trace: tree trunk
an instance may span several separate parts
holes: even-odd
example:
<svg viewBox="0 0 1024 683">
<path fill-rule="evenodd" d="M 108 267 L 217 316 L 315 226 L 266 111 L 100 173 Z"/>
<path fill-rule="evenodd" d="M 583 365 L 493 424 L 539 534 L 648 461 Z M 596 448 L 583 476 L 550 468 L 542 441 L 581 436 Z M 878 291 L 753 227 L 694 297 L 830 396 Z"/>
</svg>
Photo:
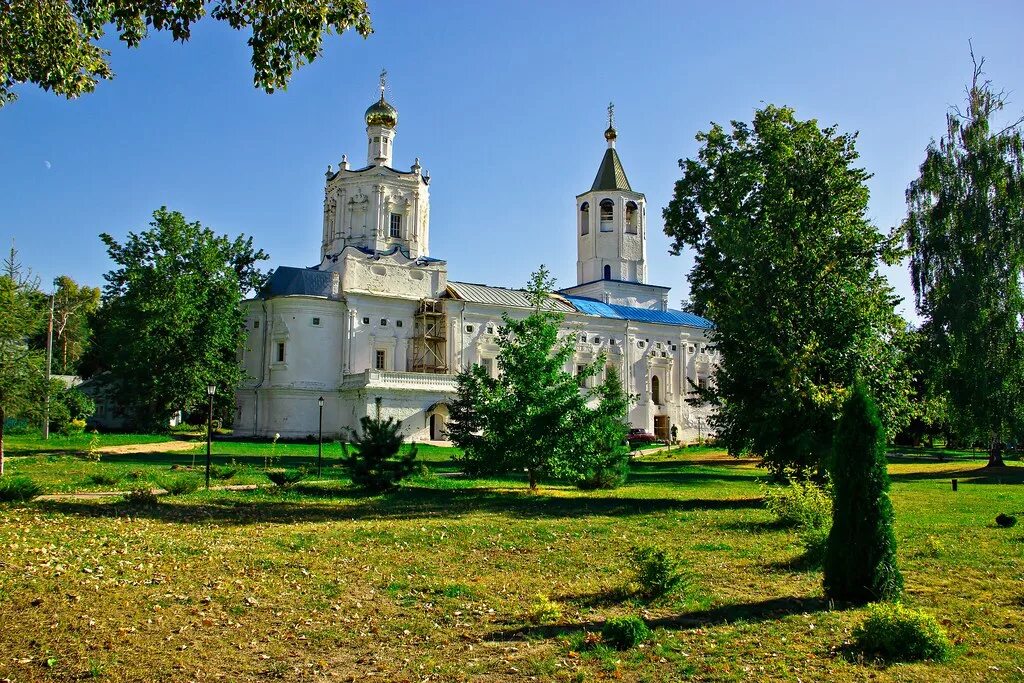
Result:
<svg viewBox="0 0 1024 683">
<path fill-rule="evenodd" d="M 4 431 L 4 425 L 6 416 L 6 412 L 2 405 L 0 408 L 0 476 L 3 476 L 4 472 L 4 445 L 3 441 Z"/>
<path fill-rule="evenodd" d="M 986 467 L 1004 467 L 1005 465 L 1002 455 L 1003 447 L 1002 443 L 998 441 L 994 441 L 989 451 L 989 459 Z"/>
<path fill-rule="evenodd" d="M 534 469 L 529 469 L 528 472 L 529 487 L 530 491 L 537 491 L 537 482 L 536 473 Z"/>
</svg>

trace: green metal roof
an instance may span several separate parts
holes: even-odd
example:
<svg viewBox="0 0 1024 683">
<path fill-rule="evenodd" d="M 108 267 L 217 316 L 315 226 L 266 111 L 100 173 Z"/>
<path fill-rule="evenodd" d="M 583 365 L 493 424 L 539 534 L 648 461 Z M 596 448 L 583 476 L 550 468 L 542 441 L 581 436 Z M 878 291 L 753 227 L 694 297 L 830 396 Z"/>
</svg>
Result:
<svg viewBox="0 0 1024 683">
<path fill-rule="evenodd" d="M 621 190 L 632 191 L 632 190 L 616 151 L 613 147 L 609 147 L 606 151 L 591 190 Z"/>
</svg>

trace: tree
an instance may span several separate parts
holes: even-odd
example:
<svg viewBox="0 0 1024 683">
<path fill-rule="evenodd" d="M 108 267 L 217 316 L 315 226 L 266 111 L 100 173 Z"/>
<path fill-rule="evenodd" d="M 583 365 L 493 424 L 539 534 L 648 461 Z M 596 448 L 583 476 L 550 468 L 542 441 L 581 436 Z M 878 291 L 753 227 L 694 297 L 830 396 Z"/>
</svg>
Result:
<svg viewBox="0 0 1024 683">
<path fill-rule="evenodd" d="M 64 275 L 56 279 L 53 300 L 53 374 L 77 374 L 77 363 L 87 349 L 91 335 L 89 320 L 98 308 L 101 293 L 98 287 L 81 286 L 68 276 Z M 45 349 L 47 330 L 45 326 L 33 341 L 33 345 Z M 46 309 L 50 307 L 49 296 L 45 303 Z"/>
<path fill-rule="evenodd" d="M 559 328 L 565 317 L 551 308 L 549 295 L 554 283 L 542 265 L 531 277 L 527 290 L 533 310 L 526 318 L 516 319 L 505 313 L 498 335 L 498 377 L 491 377 L 481 365 L 474 365 L 458 375 L 459 395 L 452 408 L 448 436 L 464 451 L 463 464 L 471 471 L 526 471 L 531 490 L 536 490 L 538 477 L 543 474 L 575 479 L 583 475 L 580 454 L 591 431 L 590 412 L 586 405 L 588 397 L 578 384 L 597 373 L 597 362 L 584 367 L 583 372 L 575 376 L 565 369 L 575 353 L 575 335 L 562 335 Z"/>
<path fill-rule="evenodd" d="M 896 563 L 896 544 L 893 528 L 893 510 L 888 496 L 889 482 L 887 467 L 885 434 L 873 401 L 865 384 L 858 380 L 852 387 L 844 404 L 836 432 L 829 471 L 833 487 L 833 523 L 829 534 L 823 569 L 825 594 L 831 599 L 864 603 L 872 601 L 897 599 L 903 591 L 903 580 Z"/>
<path fill-rule="evenodd" d="M 37 399 L 43 384 L 43 354 L 29 345 L 29 337 L 43 325 L 43 313 L 33 300 L 38 291 L 38 281 L 23 269 L 13 246 L 4 262 L 3 272 L 0 276 L 0 477 L 4 472 L 4 449 L 3 444 L 4 424 L 8 416 L 29 408 Z"/>
<path fill-rule="evenodd" d="M 0 106 L 16 98 L 13 87 L 26 81 L 70 99 L 93 91 L 99 79 L 110 79 L 114 76 L 107 60 L 110 52 L 98 45 L 108 26 L 116 29 L 119 39 L 130 47 L 137 47 L 151 30 L 170 32 L 175 41 L 186 42 L 191 38 L 192 25 L 208 16 L 236 30 L 248 29 L 255 85 L 269 93 L 286 88 L 293 71 L 321 55 L 324 36 L 353 29 L 365 38 L 373 31 L 365 0 L 197 0 L 173 3 L 156 0 L 121 2 L 114 0 L 0 0 Z"/>
<path fill-rule="evenodd" d="M 947 114 L 947 133 L 940 141 L 930 143 L 918 177 L 907 190 L 908 216 L 900 227 L 910 253 L 910 265 L 918 312 L 926 320 L 928 351 L 936 357 L 936 380 L 947 399 L 948 415 L 953 432 L 971 443 L 982 439 L 989 447 L 989 466 L 1001 466 L 1003 442 L 1024 430 L 1024 223 L 1024 146 L 1021 134 L 1023 118 L 999 130 L 993 129 L 993 117 L 1006 106 L 1004 94 L 993 90 L 989 81 L 982 80 L 984 60 L 975 63 L 972 82 L 967 92 L 967 112 L 954 109 Z"/>
<path fill-rule="evenodd" d="M 206 399 L 206 383 L 215 382 L 220 388 L 217 394 L 220 411 L 230 410 L 234 388 L 242 377 L 236 355 L 245 338 L 244 316 L 239 304 L 242 296 L 260 283 L 264 277 L 255 264 L 268 258 L 262 250 L 254 251 L 251 238 L 219 236 L 198 222 L 188 223 L 182 214 L 162 208 L 154 212 L 150 230 L 130 234 L 123 245 L 106 233 L 100 236 L 117 268 L 105 274 L 104 301 L 98 326 L 97 349 L 113 397 L 125 408 L 139 429 L 165 430 L 168 417 L 176 410 L 190 411 Z"/>
<path fill-rule="evenodd" d="M 596 390 L 598 403 L 589 417 L 590 429 L 577 452 L 580 459 L 577 468 L 582 475 L 576 485 L 584 489 L 613 488 L 623 482 L 628 474 L 630 451 L 627 436 L 629 431 L 628 412 L 630 397 L 624 392 L 619 372 L 613 367 L 607 367 L 605 379 Z"/>
<path fill-rule="evenodd" d="M 414 472 L 416 465 L 417 450 L 414 444 L 402 457 L 398 455 L 404 440 L 401 430 L 401 423 L 393 418 L 382 419 L 380 415 L 380 398 L 376 402 L 376 414 L 373 418 L 366 416 L 360 418 L 361 433 L 352 433 L 352 442 L 356 448 L 350 450 L 349 445 L 346 441 L 342 441 L 345 465 L 355 485 L 368 490 L 378 492 L 389 490 L 397 486 L 400 481 Z"/>
<path fill-rule="evenodd" d="M 877 266 L 894 251 L 866 217 L 869 174 L 856 166 L 855 136 L 796 119 L 792 108 L 769 106 L 755 112 L 753 123 L 733 122 L 730 133 L 717 124 L 696 136 L 702 145 L 697 158 L 679 161 L 683 173 L 664 215 L 674 254 L 689 246 L 697 252 L 689 278 L 694 311 L 716 323 L 710 339 L 723 356 L 713 384 L 697 391 L 697 401 L 718 408 L 709 422 L 732 454 L 751 451 L 763 457 L 765 465 L 778 474 L 788 465 L 802 471 L 821 467 L 828 452 L 844 390 L 859 372 L 867 378 L 888 430 L 895 433 L 907 418 L 909 383 L 895 340 L 905 325 L 893 309 L 898 300 Z"/>
</svg>

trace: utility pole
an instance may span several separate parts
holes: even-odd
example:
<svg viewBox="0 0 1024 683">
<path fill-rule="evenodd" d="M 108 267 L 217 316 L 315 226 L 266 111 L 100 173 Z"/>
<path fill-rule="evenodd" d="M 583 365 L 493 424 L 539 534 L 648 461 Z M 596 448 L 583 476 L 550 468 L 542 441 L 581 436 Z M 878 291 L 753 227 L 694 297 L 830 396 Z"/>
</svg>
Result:
<svg viewBox="0 0 1024 683">
<path fill-rule="evenodd" d="M 44 413 L 42 431 L 43 439 L 48 441 L 49 435 L 49 419 L 50 397 L 51 391 L 50 387 L 52 356 L 52 339 L 54 310 L 55 288 L 50 297 L 50 305 L 48 323 L 47 341 L 46 345 L 47 351 L 46 369 L 45 376 L 45 390 Z"/>
</svg>

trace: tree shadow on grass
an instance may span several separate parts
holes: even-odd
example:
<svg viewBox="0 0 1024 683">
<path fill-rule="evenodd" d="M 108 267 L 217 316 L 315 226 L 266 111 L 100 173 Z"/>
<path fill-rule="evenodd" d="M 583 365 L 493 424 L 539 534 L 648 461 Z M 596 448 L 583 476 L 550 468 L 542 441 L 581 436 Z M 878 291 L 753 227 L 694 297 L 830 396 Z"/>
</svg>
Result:
<svg viewBox="0 0 1024 683">
<path fill-rule="evenodd" d="M 782 597 L 756 602 L 732 604 L 673 616 L 647 620 L 649 628 L 664 628 L 670 630 L 688 630 L 735 622 L 756 623 L 775 620 L 791 615 L 827 611 L 831 609 L 830 603 L 823 598 L 791 597 Z M 592 620 L 584 622 L 519 627 L 499 630 L 486 635 L 484 640 L 501 641 L 540 638 L 551 638 L 575 631 L 600 631 L 604 621 Z"/>
<path fill-rule="evenodd" d="M 468 488 L 455 490 L 420 487 L 404 487 L 392 492 L 374 495 L 349 488 L 315 489 L 293 487 L 282 491 L 282 500 L 275 500 L 264 491 L 239 492 L 210 499 L 186 499 L 178 502 L 164 497 L 158 505 L 132 508 L 119 500 L 103 503 L 69 499 L 38 501 L 35 505 L 42 511 L 93 517 L 122 516 L 126 515 L 176 522 L 200 520 L 227 524 L 282 523 L 377 519 L 384 520 L 405 520 L 446 517 L 451 518 L 482 512 L 526 519 L 621 517 L 673 511 L 744 509 L 761 507 L 761 499 L 729 499 L 697 498 L 689 499 L 598 496 L 555 496 L 529 493 L 522 489 Z M 304 490 L 314 495 L 298 497 L 288 497 Z"/>
<path fill-rule="evenodd" d="M 1019 484 L 1024 483 L 1024 467 L 1009 466 L 1000 468 L 973 467 L 956 470 L 945 470 L 933 472 L 923 471 L 890 473 L 890 479 L 894 482 L 907 482 L 932 480 L 948 482 L 952 479 L 958 479 L 960 484 Z"/>
</svg>

